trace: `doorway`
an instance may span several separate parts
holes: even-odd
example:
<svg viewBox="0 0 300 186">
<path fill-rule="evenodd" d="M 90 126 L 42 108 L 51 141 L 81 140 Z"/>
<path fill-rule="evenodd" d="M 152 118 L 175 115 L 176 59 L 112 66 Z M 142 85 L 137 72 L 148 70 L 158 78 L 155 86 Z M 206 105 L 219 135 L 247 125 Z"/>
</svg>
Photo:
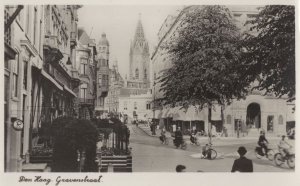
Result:
<svg viewBox="0 0 300 186">
<path fill-rule="evenodd" d="M 246 120 L 247 128 L 254 128 L 258 129 L 261 128 L 261 112 L 260 105 L 257 103 L 252 103 L 248 105 L 247 110 L 247 115 Z"/>
</svg>

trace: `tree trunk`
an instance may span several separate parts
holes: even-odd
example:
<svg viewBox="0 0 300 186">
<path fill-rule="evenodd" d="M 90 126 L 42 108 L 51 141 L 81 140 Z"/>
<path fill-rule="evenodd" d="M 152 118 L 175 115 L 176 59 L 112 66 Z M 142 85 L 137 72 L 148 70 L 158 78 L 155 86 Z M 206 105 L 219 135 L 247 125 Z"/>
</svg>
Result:
<svg viewBox="0 0 300 186">
<path fill-rule="evenodd" d="M 223 128 L 224 130 L 224 111 L 223 113 L 225 106 L 226 105 L 222 105 L 221 108 L 221 114 L 222 128 L 222 133 L 224 133 Z"/>
<path fill-rule="evenodd" d="M 211 111 L 212 105 L 210 102 L 208 105 L 208 138 L 209 136 L 208 142 L 211 143 L 212 141 L 212 137 L 211 130 L 212 128 L 211 119 L 212 109 Z"/>
</svg>

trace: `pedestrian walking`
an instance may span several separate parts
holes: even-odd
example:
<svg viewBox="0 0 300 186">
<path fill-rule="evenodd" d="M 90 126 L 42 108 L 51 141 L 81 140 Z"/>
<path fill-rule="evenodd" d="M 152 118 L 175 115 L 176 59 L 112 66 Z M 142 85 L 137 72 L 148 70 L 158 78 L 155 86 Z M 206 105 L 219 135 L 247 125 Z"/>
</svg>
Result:
<svg viewBox="0 0 300 186">
<path fill-rule="evenodd" d="M 253 172 L 253 164 L 252 160 L 246 158 L 245 155 L 247 152 L 246 148 L 243 146 L 239 147 L 239 148 L 237 152 L 239 153 L 240 157 L 240 158 L 235 160 L 233 164 L 231 172 Z"/>
</svg>

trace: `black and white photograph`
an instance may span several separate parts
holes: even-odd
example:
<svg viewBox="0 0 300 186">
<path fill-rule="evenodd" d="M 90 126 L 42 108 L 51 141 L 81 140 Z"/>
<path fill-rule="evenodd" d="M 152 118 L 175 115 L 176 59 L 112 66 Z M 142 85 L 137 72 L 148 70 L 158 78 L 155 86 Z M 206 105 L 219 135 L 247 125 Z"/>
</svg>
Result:
<svg viewBox="0 0 300 186">
<path fill-rule="evenodd" d="M 237 3 L 187 3 L 143 4 L 126 4 L 122 3 L 90 4 L 80 1 L 53 3 L 49 2 L 24 4 L 7 2 L 2 4 L 3 16 L 3 76 L 1 99 L 4 104 L 3 115 L 3 154 L 2 174 L 18 174 L 15 182 L 21 185 L 39 180 L 30 174 L 47 175 L 58 173 L 79 173 L 71 178 L 50 180 L 40 178 L 43 185 L 68 185 L 83 182 L 95 185 L 108 175 L 122 175 L 126 173 L 169 173 L 174 176 L 183 173 L 194 176 L 201 175 L 202 181 L 208 173 L 220 173 L 231 175 L 252 175 L 256 173 L 283 173 L 288 176 L 296 173 L 296 137 L 296 44 L 297 6 L 295 0 L 273 4 L 261 2 L 257 4 Z"/>
</svg>

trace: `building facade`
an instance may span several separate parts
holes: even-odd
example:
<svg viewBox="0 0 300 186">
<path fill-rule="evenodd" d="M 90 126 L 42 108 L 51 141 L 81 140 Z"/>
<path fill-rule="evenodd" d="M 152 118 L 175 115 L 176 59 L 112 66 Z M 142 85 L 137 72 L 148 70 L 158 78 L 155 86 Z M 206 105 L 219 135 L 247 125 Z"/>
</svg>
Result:
<svg viewBox="0 0 300 186">
<path fill-rule="evenodd" d="M 95 40 L 91 39 L 87 34 L 84 29 L 80 28 L 78 31 L 78 45 L 76 49 L 76 66 L 79 73 L 80 83 L 79 87 L 75 89 L 77 96 L 76 104 L 77 108 L 77 115 L 81 118 L 89 119 L 94 117 L 95 102 L 96 94 L 96 66 L 95 68 L 97 53 Z"/>
<path fill-rule="evenodd" d="M 5 61 L 4 65 L 5 73 L 5 102 L 4 106 L 5 134 L 5 171 L 10 172 L 22 171 L 25 165 L 30 163 L 30 157 L 33 147 L 33 136 L 41 136 L 56 117 L 64 115 L 73 115 L 73 105 L 76 94 L 72 91 L 77 85 L 75 78 L 73 77 L 70 68 L 75 56 L 76 34 L 71 34 L 77 32 L 77 10 L 81 6 L 30 5 L 24 6 L 5 6 Z"/>
<path fill-rule="evenodd" d="M 153 115 L 152 106 L 151 108 L 152 100 L 152 95 L 150 89 L 147 93 L 143 94 L 134 94 L 130 93 L 129 89 L 121 89 L 121 91 L 119 97 L 119 107 L 118 109 L 120 114 L 128 119 L 128 122 L 132 122 L 134 120 L 139 120 L 148 121 Z"/>
<path fill-rule="evenodd" d="M 105 108 L 108 108 L 108 112 L 117 115 L 119 114 L 119 101 L 120 91 L 124 86 L 124 80 L 121 76 L 118 70 L 118 62 L 116 59 L 113 63 L 112 67 L 109 72 L 109 90 L 108 95 L 105 101 Z"/>
<path fill-rule="evenodd" d="M 234 100 L 232 104 L 224 107 L 215 105 L 212 115 L 212 123 L 215 127 L 217 132 L 222 132 L 225 126 L 229 136 L 235 136 L 239 133 L 242 132 L 250 136 L 258 136 L 260 130 L 264 130 L 268 132 L 268 135 L 280 135 L 286 133 L 287 122 L 291 120 L 295 121 L 291 112 L 291 108 L 295 105 L 292 103 L 287 104 L 287 98 L 276 98 L 272 95 L 263 96 L 263 92 L 255 91 L 249 91 L 249 94 L 245 100 Z M 187 12 L 196 7 L 192 6 L 184 7 L 168 16 L 159 31 L 158 36 L 159 41 L 151 57 L 153 68 L 153 75 L 154 79 L 153 94 L 154 100 L 163 97 L 163 92 L 160 91 L 161 84 L 157 80 L 162 74 L 164 70 L 169 68 L 173 65 L 171 59 L 167 51 L 161 48 L 162 43 L 169 40 L 172 36 L 177 34 L 177 30 L 184 17 Z M 160 119 L 166 126 L 168 130 L 170 124 L 176 124 L 181 126 L 185 130 L 191 130 L 192 127 L 208 132 L 208 113 L 206 108 L 198 112 L 197 109 L 189 108 L 186 113 L 177 108 L 173 109 L 165 107 L 159 106 L 155 108 L 156 118 Z M 245 22 L 249 20 L 254 19 L 258 12 L 257 6 L 228 6 L 235 20 L 236 25 L 243 31 L 249 31 L 250 25 L 244 26 Z M 254 30 L 250 34 L 257 34 Z M 221 109 L 223 109 L 223 117 L 221 114 Z"/>
<path fill-rule="evenodd" d="M 105 98 L 107 97 L 109 88 L 109 42 L 106 37 L 106 33 L 102 33 L 101 38 L 98 43 L 97 47 L 97 51 L 96 74 L 96 100 L 95 113 L 97 117 L 99 117 L 104 114 L 108 112 L 107 108 L 105 108 Z"/>
</svg>

